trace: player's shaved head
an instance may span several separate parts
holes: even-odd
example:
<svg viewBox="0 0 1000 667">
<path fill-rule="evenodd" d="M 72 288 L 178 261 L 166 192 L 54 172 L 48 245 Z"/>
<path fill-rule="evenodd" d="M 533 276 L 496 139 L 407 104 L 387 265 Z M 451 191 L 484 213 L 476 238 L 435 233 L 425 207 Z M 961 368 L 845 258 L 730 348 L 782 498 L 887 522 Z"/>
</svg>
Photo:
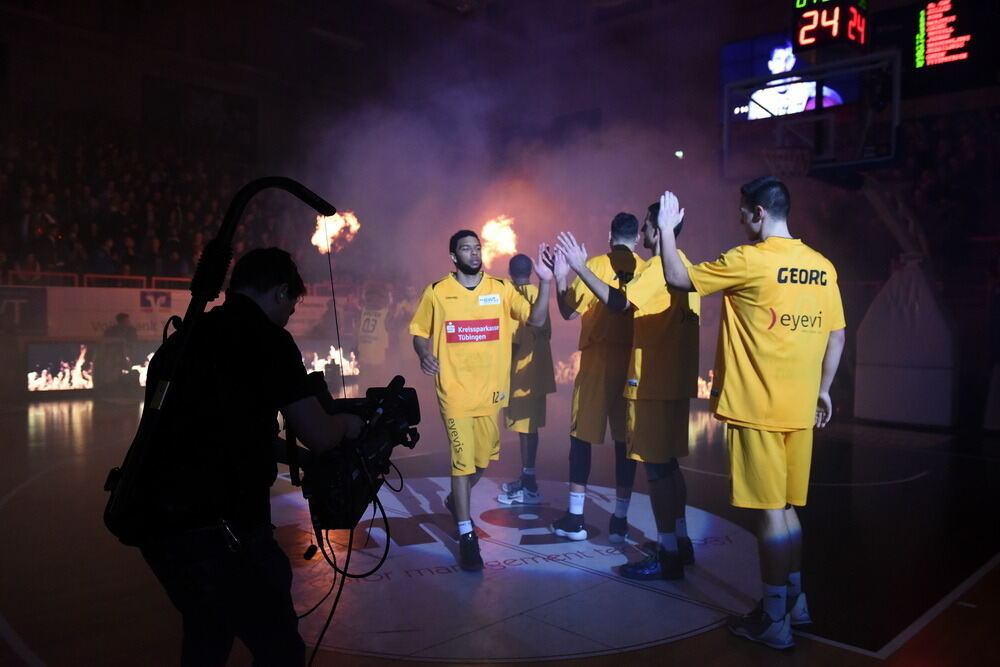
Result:
<svg viewBox="0 0 1000 667">
<path fill-rule="evenodd" d="M 787 220 L 790 210 L 790 194 L 785 184 L 781 181 L 772 177 L 762 177 L 744 184 L 741 188 L 741 196 L 748 210 L 759 206 L 766 210 L 774 219 Z"/>
<path fill-rule="evenodd" d="M 520 253 L 513 256 L 509 262 L 509 273 L 511 277 L 520 277 L 518 278 L 530 277 L 533 265 L 531 259 L 525 254 Z"/>
<path fill-rule="evenodd" d="M 629 213 L 621 212 L 614 217 L 611 223 L 611 239 L 612 243 L 621 242 L 630 244 L 635 242 L 639 229 L 639 221 L 635 216 Z"/>
</svg>

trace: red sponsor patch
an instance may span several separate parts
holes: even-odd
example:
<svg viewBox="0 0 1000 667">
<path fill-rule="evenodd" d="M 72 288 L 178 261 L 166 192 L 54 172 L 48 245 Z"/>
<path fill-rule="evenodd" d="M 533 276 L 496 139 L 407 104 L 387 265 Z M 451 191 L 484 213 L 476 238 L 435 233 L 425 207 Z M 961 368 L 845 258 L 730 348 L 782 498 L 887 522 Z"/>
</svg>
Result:
<svg viewBox="0 0 1000 667">
<path fill-rule="evenodd" d="M 489 319 L 469 320 L 457 321 L 445 321 L 446 342 L 453 343 L 481 342 L 499 340 L 500 323 L 498 318 Z"/>
</svg>

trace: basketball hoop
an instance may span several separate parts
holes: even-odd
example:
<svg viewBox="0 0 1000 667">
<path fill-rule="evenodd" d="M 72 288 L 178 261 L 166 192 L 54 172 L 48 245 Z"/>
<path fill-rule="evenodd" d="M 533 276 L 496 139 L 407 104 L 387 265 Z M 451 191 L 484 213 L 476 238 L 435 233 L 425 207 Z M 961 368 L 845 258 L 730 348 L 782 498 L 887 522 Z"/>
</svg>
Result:
<svg viewBox="0 0 1000 667">
<path fill-rule="evenodd" d="M 811 167 L 813 159 L 813 148 L 797 146 L 777 146 L 762 149 L 762 155 L 772 175 L 779 178 L 783 178 L 805 176 Z"/>
</svg>

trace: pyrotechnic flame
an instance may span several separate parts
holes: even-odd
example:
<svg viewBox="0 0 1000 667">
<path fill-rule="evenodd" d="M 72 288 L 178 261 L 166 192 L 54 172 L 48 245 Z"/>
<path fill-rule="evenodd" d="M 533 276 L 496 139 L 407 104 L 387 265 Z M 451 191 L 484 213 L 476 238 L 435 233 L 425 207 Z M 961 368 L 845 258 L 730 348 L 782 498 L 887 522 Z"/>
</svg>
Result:
<svg viewBox="0 0 1000 667">
<path fill-rule="evenodd" d="M 580 364 L 581 352 L 578 350 L 570 356 L 568 362 L 556 361 L 554 370 L 556 382 L 560 384 L 569 384 L 573 383 L 579 371 Z"/>
<path fill-rule="evenodd" d="M 28 391 L 41 391 L 87 389 L 93 389 L 94 385 L 92 372 L 93 368 L 92 362 L 85 367 L 87 349 L 86 345 L 80 345 L 80 353 L 75 362 L 71 364 L 65 361 L 60 361 L 60 369 L 54 377 L 48 369 L 43 369 L 39 372 L 27 372 Z"/>
<path fill-rule="evenodd" d="M 484 223 L 480 236 L 482 243 L 481 257 L 484 266 L 489 267 L 491 260 L 498 256 L 506 255 L 510 256 L 517 253 L 517 238 L 512 226 L 515 220 L 503 214 Z"/>
<path fill-rule="evenodd" d="M 143 363 L 131 366 L 131 370 L 136 371 L 139 376 L 139 381 L 140 387 L 146 387 L 146 383 L 149 364 L 154 355 L 153 353 L 149 353 Z"/>
<path fill-rule="evenodd" d="M 350 243 L 360 228 L 360 224 L 353 212 L 348 211 L 328 216 L 317 216 L 316 229 L 311 239 L 311 243 L 323 254 L 340 250 Z"/>
<path fill-rule="evenodd" d="M 706 399 L 711 397 L 711 391 L 714 380 L 714 370 L 710 369 L 708 372 L 708 379 L 707 381 L 698 376 L 698 388 L 697 397 L 700 398 Z"/>
<path fill-rule="evenodd" d="M 313 358 L 310 364 L 312 371 L 326 372 L 326 367 L 332 364 L 340 367 L 344 376 L 355 376 L 360 374 L 360 369 L 354 352 L 350 353 L 349 357 L 345 357 L 341 349 L 331 345 L 329 349 L 329 354 L 325 357 L 319 357 L 318 353 L 313 352 Z"/>
</svg>

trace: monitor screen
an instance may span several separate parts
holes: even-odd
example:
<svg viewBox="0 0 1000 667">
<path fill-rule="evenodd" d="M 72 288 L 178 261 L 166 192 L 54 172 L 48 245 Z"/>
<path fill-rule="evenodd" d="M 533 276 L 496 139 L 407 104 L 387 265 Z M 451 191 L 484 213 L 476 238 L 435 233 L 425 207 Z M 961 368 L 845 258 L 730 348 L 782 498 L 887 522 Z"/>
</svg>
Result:
<svg viewBox="0 0 1000 667">
<path fill-rule="evenodd" d="M 735 91 L 730 95 L 723 111 L 732 120 L 755 120 L 799 113 L 820 107 L 831 107 L 856 101 L 858 94 L 857 75 L 834 77 L 821 82 L 802 78 L 795 74 L 809 66 L 795 56 L 789 32 L 783 31 L 724 45 L 721 56 L 721 86 L 761 77 L 776 76 L 775 80 L 766 84 Z"/>
</svg>

